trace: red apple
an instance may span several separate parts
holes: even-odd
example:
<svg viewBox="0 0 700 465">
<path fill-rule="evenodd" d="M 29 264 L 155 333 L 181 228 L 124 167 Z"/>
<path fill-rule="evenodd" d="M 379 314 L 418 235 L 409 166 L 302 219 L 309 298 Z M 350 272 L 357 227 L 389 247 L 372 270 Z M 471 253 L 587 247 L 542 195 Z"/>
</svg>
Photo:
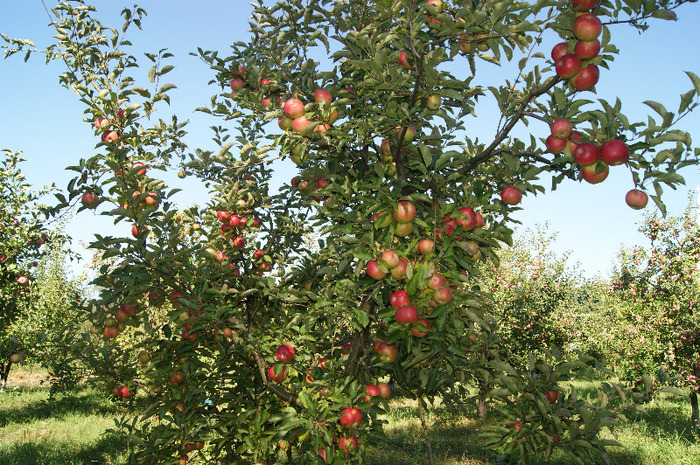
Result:
<svg viewBox="0 0 700 465">
<path fill-rule="evenodd" d="M 582 41 L 592 41 L 598 38 L 602 31 L 602 23 L 598 17 L 590 13 L 586 13 L 577 17 L 574 21 L 573 26 L 573 32 L 578 39 Z"/>
<path fill-rule="evenodd" d="M 291 126 L 292 130 L 299 134 L 304 135 L 308 129 L 308 128 L 313 122 L 307 119 L 305 115 L 301 115 L 293 120 Z"/>
<path fill-rule="evenodd" d="M 116 337 L 119 333 L 119 329 L 115 327 L 108 327 L 106 328 L 105 328 L 103 333 L 106 338 L 112 338 Z"/>
<path fill-rule="evenodd" d="M 400 65 L 404 68 L 408 70 L 412 69 L 412 65 L 410 61 L 412 61 L 412 57 L 408 55 L 408 53 L 404 51 L 401 51 L 399 55 L 398 61 Z"/>
<path fill-rule="evenodd" d="M 599 54 L 601 47 L 600 41 L 596 39 L 592 41 L 577 41 L 574 48 L 574 52 L 577 57 L 582 60 L 595 58 Z"/>
<path fill-rule="evenodd" d="M 279 362 L 284 363 L 288 363 L 294 358 L 295 354 L 294 348 L 287 344 L 280 344 L 276 350 L 276 358 Z"/>
<path fill-rule="evenodd" d="M 588 166 L 597 163 L 600 159 L 600 152 L 597 146 L 590 142 L 584 142 L 586 143 L 579 144 L 573 154 L 575 160 L 579 165 L 584 166 Z"/>
<path fill-rule="evenodd" d="M 108 128 L 112 122 L 108 119 L 103 117 L 99 117 L 95 119 L 94 124 L 95 128 Z"/>
<path fill-rule="evenodd" d="M 569 53 L 569 46 L 567 42 L 563 42 L 554 46 L 551 52 L 551 56 L 552 60 L 556 63 L 561 57 Z"/>
<path fill-rule="evenodd" d="M 361 424 L 363 417 L 361 410 L 357 408 L 353 407 L 351 408 L 347 408 L 342 411 L 339 421 L 341 425 L 345 428 L 350 429 L 355 429 Z"/>
<path fill-rule="evenodd" d="M 314 93 L 315 102 L 324 105 L 330 105 L 331 101 L 332 101 L 332 97 L 329 91 L 324 89 L 317 89 Z"/>
<path fill-rule="evenodd" d="M 370 397 L 374 397 L 381 396 L 381 392 L 378 386 L 373 384 L 369 384 L 366 388 L 366 392 Z"/>
<path fill-rule="evenodd" d="M 411 305 L 404 305 L 404 306 L 397 308 L 395 312 L 395 318 L 398 323 L 403 324 L 407 324 L 412 323 L 416 321 L 418 317 L 417 309 Z"/>
<path fill-rule="evenodd" d="M 390 386 L 386 383 L 380 383 L 376 386 L 379 388 L 381 397 L 385 398 L 386 399 L 390 398 L 391 394 L 391 390 Z"/>
<path fill-rule="evenodd" d="M 463 207 L 458 210 L 458 214 L 456 215 L 454 220 L 456 224 L 468 231 L 476 227 L 477 219 L 475 211 L 470 207 Z"/>
<path fill-rule="evenodd" d="M 444 305 L 450 302 L 452 298 L 452 294 L 450 288 L 446 287 L 442 287 L 444 288 L 436 289 L 434 294 L 432 300 L 439 305 Z"/>
<path fill-rule="evenodd" d="M 232 78 L 230 82 L 230 86 L 233 91 L 239 91 L 244 85 L 244 81 L 238 78 Z"/>
<path fill-rule="evenodd" d="M 277 375 L 275 375 L 275 369 L 274 365 L 269 367 L 268 372 L 268 377 L 273 381 L 278 382 L 276 383 L 281 383 L 285 380 L 287 376 L 287 372 L 286 367 L 284 367 L 279 371 Z"/>
<path fill-rule="evenodd" d="M 632 189 L 626 194 L 625 199 L 627 205 L 636 210 L 644 209 L 648 201 L 648 197 L 646 193 L 640 190 L 636 189 Z"/>
<path fill-rule="evenodd" d="M 504 203 L 510 205 L 515 205 L 519 204 L 522 198 L 522 192 L 517 188 L 513 186 L 506 186 L 501 193 L 501 198 Z"/>
<path fill-rule="evenodd" d="M 550 153 L 557 154 L 563 152 L 566 146 L 566 140 L 562 140 L 557 138 L 553 135 L 549 135 L 546 140 L 546 145 L 547 149 Z"/>
<path fill-rule="evenodd" d="M 372 220 L 378 230 L 379 229 L 386 228 L 392 224 L 392 216 L 390 212 L 386 211 L 377 212 L 372 214 Z"/>
<path fill-rule="evenodd" d="M 433 240 L 429 239 L 421 239 L 418 243 L 417 248 L 419 253 L 426 255 L 428 254 L 433 253 L 435 244 Z M 483 222 L 483 218 L 482 216 L 482 220 Z"/>
<path fill-rule="evenodd" d="M 421 317 L 417 319 L 415 323 L 413 328 L 411 329 L 411 333 L 416 337 L 422 338 L 422 337 L 426 336 L 430 328 L 430 324 L 426 319 Z"/>
<path fill-rule="evenodd" d="M 16 277 L 15 280 L 18 284 L 24 287 L 25 287 L 29 286 L 29 279 L 25 276 L 18 276 L 20 277 Z"/>
<path fill-rule="evenodd" d="M 406 290 L 398 290 L 391 294 L 390 301 L 390 305 L 397 309 L 400 307 L 410 304 L 410 298 Z"/>
<path fill-rule="evenodd" d="M 546 390 L 545 389 L 544 394 L 550 404 L 552 404 L 556 403 L 558 398 L 559 392 L 555 390 Z"/>
<path fill-rule="evenodd" d="M 579 59 L 573 54 L 567 53 L 561 57 L 555 62 L 555 66 L 556 74 L 561 77 L 567 79 L 572 78 L 578 74 L 581 69 L 581 63 Z"/>
<path fill-rule="evenodd" d="M 611 166 L 614 166 L 626 163 L 629 158 L 629 148 L 622 140 L 613 140 L 604 143 L 600 150 L 600 157 L 602 161 Z"/>
<path fill-rule="evenodd" d="M 572 4 L 575 11 L 580 12 L 590 11 L 597 3 L 597 0 L 572 0 Z"/>
<path fill-rule="evenodd" d="M 571 123 L 567 120 L 563 118 L 559 118 L 553 122 L 550 126 L 551 135 L 561 140 L 566 140 L 571 135 L 572 131 L 572 127 Z"/>
<path fill-rule="evenodd" d="M 359 446 L 358 441 L 355 436 L 349 437 L 351 438 L 341 437 L 338 441 L 338 447 L 346 453 L 344 454 L 351 454 L 357 451 Z M 325 463 L 325 453 L 323 456 Z M 319 454 L 320 456 L 320 451 Z"/>
<path fill-rule="evenodd" d="M 400 262 L 398 266 L 390 270 L 391 276 L 395 279 L 401 279 L 405 277 L 407 268 L 409 263 L 404 257 L 400 257 L 399 262 Z"/>
<path fill-rule="evenodd" d="M 573 156 L 574 153 L 579 144 L 583 142 L 582 134 L 577 131 L 573 131 L 571 135 L 567 141 L 567 145 L 566 145 L 570 155 Z"/>
<path fill-rule="evenodd" d="M 126 385 L 125 385 L 118 387 L 116 391 L 116 395 L 120 398 L 127 398 L 131 396 L 132 394 Z"/>
<path fill-rule="evenodd" d="M 433 5 L 433 6 L 438 13 L 442 11 L 443 5 L 442 0 L 427 0 L 426 4 L 429 5 Z"/>
<path fill-rule="evenodd" d="M 428 283 L 428 287 L 435 290 L 446 286 L 447 282 L 443 276 L 437 273 L 434 273 L 429 279 Z"/>
<path fill-rule="evenodd" d="M 385 262 L 389 269 L 392 269 L 398 266 L 400 262 L 398 254 L 394 250 L 389 249 L 384 251 L 380 259 Z"/>
<path fill-rule="evenodd" d="M 398 350 L 394 344 L 388 344 L 382 340 L 378 345 L 377 350 L 381 361 L 388 363 L 392 363 L 397 359 L 398 355 Z M 381 390 L 381 383 L 379 386 Z"/>
<path fill-rule="evenodd" d="M 367 274 L 371 277 L 376 280 L 380 280 L 386 278 L 386 272 L 382 271 L 377 261 L 378 260 L 371 260 L 367 265 L 366 270 Z"/>
<path fill-rule="evenodd" d="M 412 202 L 403 200 L 405 201 L 399 201 L 396 210 L 394 210 L 393 215 L 394 219 L 399 223 L 407 223 L 411 222 L 415 218 L 416 212 L 415 206 Z"/>
<path fill-rule="evenodd" d="M 577 90 L 582 91 L 586 91 L 591 89 L 598 82 L 599 78 L 599 70 L 597 66 L 593 64 L 590 64 L 585 67 L 581 69 L 579 73 L 574 76 L 571 80 L 571 85 Z"/>
<path fill-rule="evenodd" d="M 298 118 L 304 115 L 304 105 L 302 101 L 298 99 L 295 98 L 288 100 L 284 103 L 283 110 L 285 116 L 293 120 Z"/>
<path fill-rule="evenodd" d="M 581 167 L 581 174 L 583 179 L 592 184 L 596 184 L 601 182 L 605 180 L 609 173 L 609 168 L 605 163 L 599 162 L 596 164 Z M 601 163 L 605 167 L 601 172 L 596 173 L 598 167 Z"/>
<path fill-rule="evenodd" d="M 181 385 L 186 380 L 186 376 L 184 372 L 182 371 L 176 371 L 171 377 L 168 382 L 169 384 L 174 385 Z"/>
<path fill-rule="evenodd" d="M 100 139 L 104 142 L 110 143 L 115 142 L 119 138 L 118 134 L 114 131 L 104 131 Z"/>
</svg>

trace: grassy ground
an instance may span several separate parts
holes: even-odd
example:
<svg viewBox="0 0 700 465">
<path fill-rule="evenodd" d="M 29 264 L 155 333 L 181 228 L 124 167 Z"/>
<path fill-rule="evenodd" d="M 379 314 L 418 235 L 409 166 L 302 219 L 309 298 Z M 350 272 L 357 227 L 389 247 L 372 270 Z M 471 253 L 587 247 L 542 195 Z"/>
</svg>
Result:
<svg viewBox="0 0 700 465">
<path fill-rule="evenodd" d="M 118 405 L 105 400 L 99 393 L 87 388 L 78 388 L 74 391 L 49 400 L 48 387 L 38 384 L 44 375 L 41 371 L 22 369 L 11 374 L 11 388 L 0 396 L 0 465 L 121 465 L 126 463 L 126 441 L 104 432 L 113 426 L 113 418 L 120 414 Z M 630 423 L 616 431 L 616 438 L 625 447 L 610 449 L 611 462 L 616 465 L 683 465 L 700 464 L 700 442 L 694 440 L 688 431 L 689 403 L 686 399 L 662 398 L 646 406 L 647 414 L 629 414 Z M 481 424 L 473 419 L 453 415 L 440 405 L 429 410 L 427 419 L 430 425 L 430 436 L 436 465 L 494 465 L 507 462 L 499 461 L 483 450 L 479 437 Z M 389 443 L 386 447 L 370 450 L 365 463 L 369 465 L 406 465 L 427 462 L 425 445 L 415 402 L 398 401 L 393 404 L 387 428 Z M 546 463 L 554 465 L 566 465 L 570 463 L 565 457 L 555 455 Z M 579 389 L 584 392 L 593 388 L 592 383 L 579 383 Z"/>
</svg>

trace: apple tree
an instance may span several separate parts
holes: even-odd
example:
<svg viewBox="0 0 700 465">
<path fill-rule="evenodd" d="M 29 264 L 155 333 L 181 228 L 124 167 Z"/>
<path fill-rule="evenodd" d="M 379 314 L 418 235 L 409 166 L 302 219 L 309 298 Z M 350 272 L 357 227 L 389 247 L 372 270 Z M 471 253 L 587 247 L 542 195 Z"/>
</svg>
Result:
<svg viewBox="0 0 700 465">
<path fill-rule="evenodd" d="M 95 324 L 86 349 L 95 348 L 95 367 L 116 397 L 147 401 L 137 420 L 126 418 L 119 425 L 138 442 L 133 459 L 141 464 L 220 460 L 224 463 L 344 463 L 357 461 L 367 445 L 380 442 L 386 399 L 398 393 L 418 400 L 420 416 L 436 396 L 461 392 L 478 378 L 497 388 L 505 419 L 514 412 L 508 388 L 526 387 L 534 372 L 522 375 L 506 364 L 494 341 L 494 320 L 486 310 L 491 297 L 476 284 L 482 262 L 496 262 L 498 246 L 512 243 L 512 217 L 523 196 L 546 192 L 544 174 L 552 175 L 552 190 L 566 179 L 601 183 L 609 169 L 630 169 L 631 206 L 640 207 L 649 192 L 660 208 L 662 187 L 683 183 L 678 170 L 698 161 L 690 136 L 673 125 L 699 103 L 700 81 L 695 73 L 676 113 L 651 100 L 648 105 L 661 116 L 633 122 L 621 112 L 621 102 L 591 101 L 601 69 L 614 69 L 614 29 L 626 23 L 645 29 L 650 18 L 671 18 L 683 1 L 646 2 L 467 2 L 444 0 L 295 0 L 254 4 L 249 41 L 233 43 L 230 53 L 197 49 L 198 57 L 211 68 L 212 101 L 199 109 L 214 119 L 214 147 L 189 149 L 181 142 L 186 127 L 178 118 L 156 119 L 174 85 L 162 83 L 171 68 L 167 50 L 145 55 L 152 68 L 141 78 L 138 59 L 128 53 L 130 28 L 141 27 L 145 11 L 124 9 L 121 30 L 102 26 L 90 5 L 79 1 L 64 2 L 54 9 L 57 42 L 46 50 L 47 59 L 62 59 L 68 66 L 60 81 L 86 103 L 85 121 L 95 129 L 96 151 L 68 167 L 77 175 L 58 199 L 57 211 L 75 204 L 113 216 L 117 230 L 113 235 L 97 235 L 91 247 L 102 254 L 97 297 L 79 305 Z M 568 418 L 533 417 L 528 426 L 535 434 L 526 453 L 547 454 L 556 446 L 575 456 L 583 449 L 604 453 L 605 443 L 597 439 L 603 412 L 586 432 L 572 427 L 586 414 L 575 395 L 562 397 L 580 412 Z M 164 182 L 169 169 L 202 180 L 212 194 L 207 205 L 177 209 L 177 189 Z M 469 125 L 491 95 L 501 115 L 490 138 L 475 134 Z M 512 66 L 513 76 L 488 87 L 476 79 L 476 71 L 488 63 Z M 534 362 L 556 383 L 573 367 Z M 36 50 L 30 41 L 6 38 L 6 55 Z M 275 190 L 270 182 L 274 171 L 294 169 L 289 183 Z M 559 37 L 559 44 L 542 44 L 545 31 Z M 527 123 L 535 136 L 517 136 Z"/>
<path fill-rule="evenodd" d="M 32 291 L 35 286 L 32 269 L 41 255 L 41 247 L 48 239 L 48 234 L 42 230 L 43 225 L 41 209 L 37 202 L 45 192 L 34 192 L 21 171 L 20 164 L 24 161 L 20 153 L 3 150 L 0 154 L 1 158 L 0 171 L 0 247 L 0 392 L 6 385 L 12 364 L 23 361 L 29 342 L 23 335 L 21 322 L 31 304 Z"/>
</svg>

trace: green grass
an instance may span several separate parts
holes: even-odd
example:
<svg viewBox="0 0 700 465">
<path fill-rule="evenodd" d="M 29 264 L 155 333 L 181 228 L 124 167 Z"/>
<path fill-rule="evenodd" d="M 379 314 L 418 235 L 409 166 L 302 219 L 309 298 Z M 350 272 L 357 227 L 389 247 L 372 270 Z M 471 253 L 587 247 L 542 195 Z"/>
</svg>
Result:
<svg viewBox="0 0 700 465">
<path fill-rule="evenodd" d="M 50 400 L 48 388 L 25 383 L 10 388 L 0 395 L 0 465 L 118 465 L 126 463 L 126 442 L 104 432 L 114 426 L 114 417 L 119 414 L 118 408 L 92 389 L 78 388 L 69 393 L 57 395 Z"/>
<path fill-rule="evenodd" d="M 39 385 L 37 381 L 42 375 L 35 370 L 22 369 L 10 376 L 23 382 L 0 395 L 0 465 L 121 465 L 126 463 L 128 445 L 124 439 L 104 433 L 114 426 L 113 419 L 122 413 L 118 404 L 107 401 L 99 392 L 82 386 L 49 400 L 48 387 Z M 646 406 L 647 414 L 633 413 L 628 415 L 630 422 L 615 431 L 615 438 L 625 447 L 609 449 L 612 465 L 683 465 L 700 464 L 700 442 L 691 435 L 689 429 L 690 406 L 687 399 L 661 396 L 654 403 Z M 430 429 L 430 437 L 436 465 L 497 465 L 511 461 L 500 462 L 483 449 L 479 434 L 482 424 L 477 420 L 449 412 L 444 406 L 436 405 L 427 410 L 427 419 Z M 415 402 L 403 400 L 392 402 L 387 426 L 388 444 L 370 450 L 364 463 L 368 465 L 410 465 L 427 463 L 426 448 Z M 595 384 L 579 382 L 577 386 L 581 395 L 593 395 Z M 553 465 L 570 465 L 565 456 L 555 454 L 547 463 Z"/>
</svg>

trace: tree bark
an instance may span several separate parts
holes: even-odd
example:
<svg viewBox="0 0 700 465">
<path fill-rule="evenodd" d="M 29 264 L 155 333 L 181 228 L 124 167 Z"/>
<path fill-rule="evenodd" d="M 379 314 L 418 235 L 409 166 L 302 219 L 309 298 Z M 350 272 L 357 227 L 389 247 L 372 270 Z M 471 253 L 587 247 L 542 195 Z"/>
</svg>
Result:
<svg viewBox="0 0 700 465">
<path fill-rule="evenodd" d="M 427 447 L 428 459 L 428 464 L 433 465 L 434 463 L 431 443 L 429 439 L 427 423 L 425 417 L 425 404 L 423 398 L 419 396 L 418 401 L 418 406 L 419 414 L 424 435 L 425 442 Z"/>
<path fill-rule="evenodd" d="M 0 392 L 4 392 L 9 376 L 10 369 L 12 364 L 12 362 L 8 361 L 7 364 L 0 364 Z"/>
<path fill-rule="evenodd" d="M 479 380 L 478 406 L 478 415 L 480 419 L 484 420 L 487 414 L 486 401 L 486 392 L 487 392 L 485 383 L 481 380 Z"/>
<path fill-rule="evenodd" d="M 690 394 L 691 410 L 691 422 L 692 426 L 695 430 L 696 434 L 700 428 L 700 411 L 698 405 L 698 399 L 697 392 L 693 390 Z"/>
</svg>

